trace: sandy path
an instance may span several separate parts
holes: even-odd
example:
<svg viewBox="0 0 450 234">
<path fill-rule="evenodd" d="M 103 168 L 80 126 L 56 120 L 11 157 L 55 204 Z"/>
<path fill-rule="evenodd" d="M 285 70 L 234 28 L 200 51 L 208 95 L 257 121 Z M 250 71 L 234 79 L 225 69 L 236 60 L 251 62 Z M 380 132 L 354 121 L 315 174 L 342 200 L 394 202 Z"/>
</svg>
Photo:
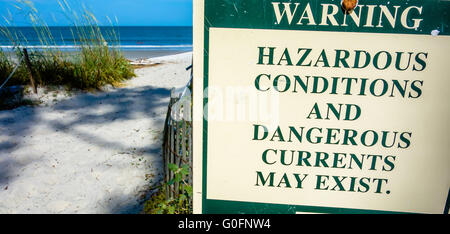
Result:
<svg viewBox="0 0 450 234">
<path fill-rule="evenodd" d="M 77 94 L 48 106 L 43 105 L 36 107 L 22 107 L 8 111 L 0 111 L 0 213 L 135 213 L 141 210 L 141 198 L 150 184 L 159 180 L 161 175 L 160 138 L 169 99 L 170 88 L 183 86 L 189 81 L 189 73 L 184 70 L 191 62 L 191 52 L 152 60 L 163 64 L 157 66 L 136 70 L 137 77 L 127 82 L 125 87 L 94 94 L 87 93 Z"/>
</svg>

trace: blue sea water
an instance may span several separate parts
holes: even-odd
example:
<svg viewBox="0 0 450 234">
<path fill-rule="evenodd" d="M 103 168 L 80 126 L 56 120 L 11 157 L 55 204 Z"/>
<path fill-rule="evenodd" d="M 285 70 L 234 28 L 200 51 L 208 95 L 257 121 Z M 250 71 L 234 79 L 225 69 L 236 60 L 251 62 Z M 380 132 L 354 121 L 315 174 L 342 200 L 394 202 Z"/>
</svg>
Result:
<svg viewBox="0 0 450 234">
<path fill-rule="evenodd" d="M 188 51 L 192 50 L 192 27 L 177 27 L 125 26 L 119 27 L 99 27 L 108 45 L 112 47 L 115 46 L 119 47 L 123 50 L 167 50 Z M 76 28 L 72 27 L 48 27 L 53 38 L 51 43 L 43 43 L 47 45 L 43 46 L 34 27 L 8 27 L 8 31 L 20 37 L 23 45 L 30 48 L 34 48 L 55 47 L 62 50 L 76 50 L 79 39 Z M 0 32 L 0 48 L 6 50 L 13 48 L 13 44 L 9 38 Z M 117 36 L 111 36 L 115 34 Z"/>
</svg>

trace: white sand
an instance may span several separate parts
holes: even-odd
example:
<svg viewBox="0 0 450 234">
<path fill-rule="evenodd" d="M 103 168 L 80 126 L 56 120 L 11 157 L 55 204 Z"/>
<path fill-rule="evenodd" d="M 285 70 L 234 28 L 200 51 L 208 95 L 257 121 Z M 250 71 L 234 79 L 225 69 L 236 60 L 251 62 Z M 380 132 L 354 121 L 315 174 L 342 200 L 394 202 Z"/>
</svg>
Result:
<svg viewBox="0 0 450 234">
<path fill-rule="evenodd" d="M 30 107 L 22 107 L 8 111 L 0 111 L 0 213 L 136 213 L 142 210 L 142 199 L 151 185 L 159 181 L 162 175 L 162 159 L 160 155 L 161 135 L 171 88 L 184 86 L 189 80 L 189 73 L 184 69 L 191 63 L 192 52 L 177 55 L 151 59 L 148 63 L 162 63 L 161 65 L 136 70 L 137 77 L 129 80 L 123 88 L 110 88 L 103 92 L 95 93 L 77 93 L 70 95 L 64 92 L 52 92 L 44 94 L 42 89 L 37 97 L 43 102 L 40 106 Z"/>
</svg>

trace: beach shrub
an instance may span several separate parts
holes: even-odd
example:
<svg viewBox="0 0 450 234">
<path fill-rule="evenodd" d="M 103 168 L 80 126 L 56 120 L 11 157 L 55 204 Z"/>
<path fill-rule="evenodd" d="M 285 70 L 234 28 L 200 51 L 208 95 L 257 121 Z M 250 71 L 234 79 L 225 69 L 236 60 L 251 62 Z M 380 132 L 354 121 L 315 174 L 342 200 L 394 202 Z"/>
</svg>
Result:
<svg viewBox="0 0 450 234">
<path fill-rule="evenodd" d="M 11 72 L 12 72 L 13 68 L 10 63 L 10 60 L 7 58 L 5 53 L 1 50 L 0 51 L 0 86 L 4 82 Z"/>
<path fill-rule="evenodd" d="M 3 84 L 6 79 L 7 79 L 14 69 L 17 63 L 10 53 L 0 50 L 0 85 Z M 23 65 L 25 64 L 23 62 L 18 68 L 11 79 L 5 84 L 5 87 L 25 84 L 29 84 L 29 74 L 26 69 L 27 68 Z"/>
<path fill-rule="evenodd" d="M 125 80 L 135 76 L 133 68 L 118 47 L 118 34 L 113 30 L 109 32 L 102 32 L 94 15 L 85 9 L 80 14 L 72 10 L 66 1 L 59 2 L 62 10 L 72 23 L 71 31 L 74 38 L 73 44 L 77 47 L 76 51 L 70 53 L 61 51 L 58 47 L 49 27 L 39 16 L 38 12 L 30 1 L 18 1 L 18 8 L 24 11 L 31 21 L 41 44 L 40 48 L 28 48 L 33 75 L 38 85 L 44 86 L 51 85 L 63 85 L 71 88 L 86 89 L 98 89 L 107 84 L 116 85 Z M 0 26 L 0 34 L 9 39 L 14 49 L 14 53 L 0 50 L 0 85 L 9 76 L 19 58 L 23 56 L 23 48 L 28 46 L 28 39 L 16 29 L 10 30 L 14 25 L 12 17 L 8 21 L 6 17 L 7 26 Z M 22 62 L 16 72 L 7 85 L 29 85 L 29 74 L 25 62 Z"/>
</svg>

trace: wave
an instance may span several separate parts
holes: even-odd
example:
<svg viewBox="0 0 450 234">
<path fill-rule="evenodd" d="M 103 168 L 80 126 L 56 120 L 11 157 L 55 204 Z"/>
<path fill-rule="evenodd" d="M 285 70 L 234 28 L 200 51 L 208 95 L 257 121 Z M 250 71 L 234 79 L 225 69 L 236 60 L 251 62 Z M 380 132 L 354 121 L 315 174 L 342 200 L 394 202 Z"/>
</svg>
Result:
<svg viewBox="0 0 450 234">
<path fill-rule="evenodd" d="M 192 45 L 121 45 L 119 46 L 113 46 L 111 47 L 128 48 L 190 48 L 194 46 Z"/>
<path fill-rule="evenodd" d="M 194 46 L 192 45 L 113 45 L 107 47 L 111 48 L 130 49 L 157 49 L 162 48 L 160 49 L 181 48 L 191 48 Z M 1 45 L 0 48 L 3 49 L 13 49 L 17 48 L 21 49 L 25 48 L 30 49 L 77 49 L 81 48 L 81 46 L 75 45 L 48 45 L 44 46 L 40 45 L 16 46 L 7 45 L 9 46 L 7 46 Z"/>
</svg>

